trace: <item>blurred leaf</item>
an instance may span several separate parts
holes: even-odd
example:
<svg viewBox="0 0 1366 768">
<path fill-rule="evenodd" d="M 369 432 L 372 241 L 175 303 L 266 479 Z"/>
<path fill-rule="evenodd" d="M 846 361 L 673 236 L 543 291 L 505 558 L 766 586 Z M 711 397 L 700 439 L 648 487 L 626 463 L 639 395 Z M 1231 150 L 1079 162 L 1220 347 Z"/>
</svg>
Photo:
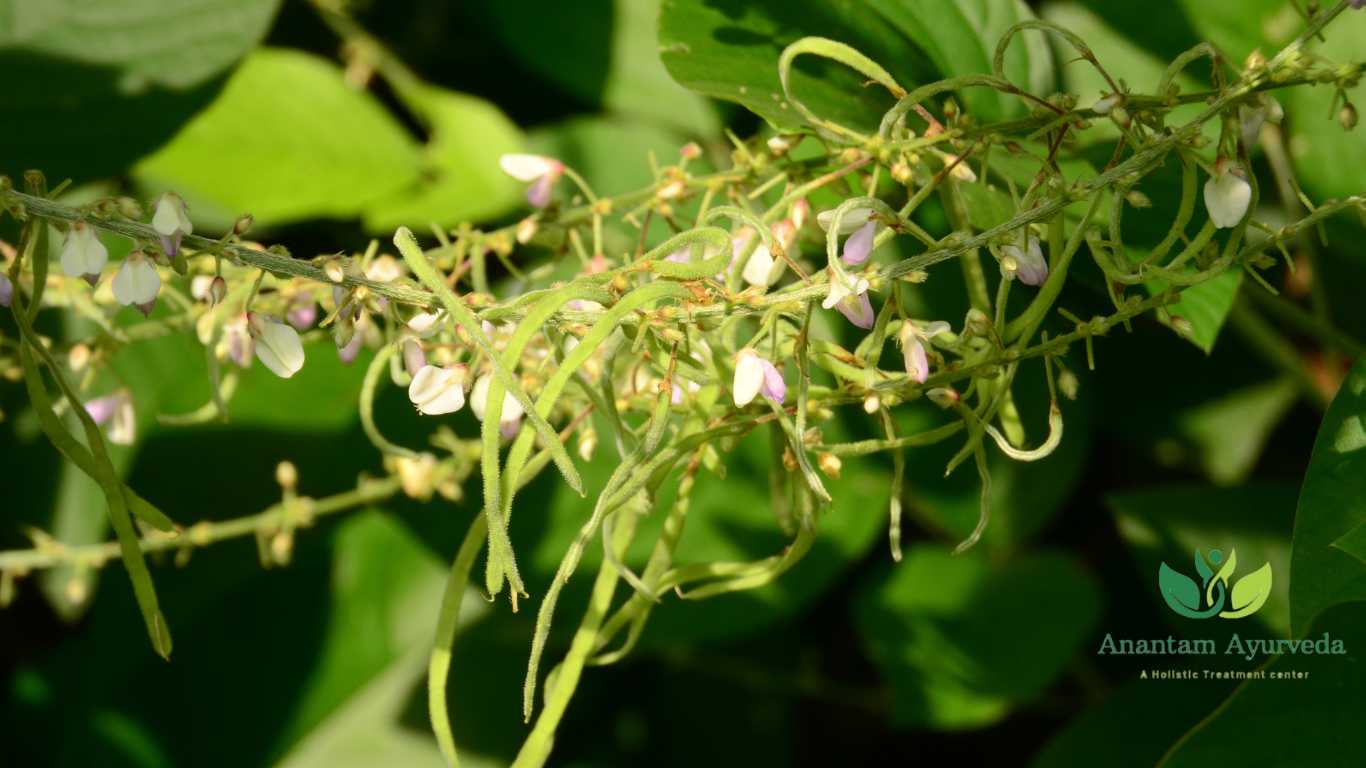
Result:
<svg viewBox="0 0 1366 768">
<path fill-rule="evenodd" d="M 800 115 L 785 102 L 778 76 L 778 59 L 784 47 L 803 36 L 824 36 L 853 46 L 889 71 L 905 89 L 932 79 L 934 69 L 921 51 L 866 4 L 849 0 L 764 0 L 755 3 L 741 0 L 663 0 L 660 19 L 659 46 L 664 65 L 677 82 L 698 93 L 742 104 L 780 130 L 794 131 L 805 127 Z M 819 116 L 862 130 L 874 128 L 882 115 L 895 101 L 881 86 L 864 87 L 861 76 L 841 65 L 811 56 L 802 56 L 794 64 L 791 82 L 795 96 Z"/>
<path fill-rule="evenodd" d="M 1243 482 L 1252 471 L 1272 431 L 1298 399 L 1298 389 L 1293 380 L 1283 378 L 1236 390 L 1177 414 L 1177 430 L 1194 445 L 1198 459 L 1213 482 L 1219 485 L 1233 485 Z"/>
<path fill-rule="evenodd" d="M 1344 766 L 1354 764 L 1366 750 L 1366 730 L 1359 726 L 1366 714 L 1366 702 L 1359 693 L 1366 688 L 1366 667 L 1359 662 L 1359 650 L 1366 642 L 1366 604 L 1353 602 L 1328 608 L 1314 620 L 1306 638 L 1342 643 L 1348 655 L 1324 653 L 1332 647 L 1328 642 L 1317 652 L 1276 656 L 1264 667 L 1266 679 L 1251 679 L 1240 684 L 1226 700 L 1173 745 L 1160 764 L 1166 768 L 1205 768 L 1211 765 L 1253 765 Z M 1286 674 L 1297 675 L 1291 679 L 1276 679 Z"/>
<path fill-rule="evenodd" d="M 1297 175 L 1309 194 L 1319 200 L 1357 195 L 1364 191 L 1361 174 L 1344 170 L 1366 168 L 1366 129 L 1344 131 L 1331 107 L 1335 92 L 1330 86 L 1296 87 L 1284 92 L 1282 100 L 1289 114 L 1287 139 Z M 1315 43 L 1312 50 L 1336 63 L 1360 62 L 1362 58 L 1360 41 L 1366 38 L 1366 14 L 1348 11 L 1340 15 L 1325 31 L 1326 42 Z M 1348 91 L 1349 96 L 1362 110 L 1363 92 L 1359 86 Z M 1360 252 L 1348 246 L 1354 255 L 1360 257 Z"/>
<path fill-rule="evenodd" d="M 0 3 L 0 71 L 6 72 L 6 95 L 0 103 L 0 123 L 5 126 L 5 150 L 0 171 L 13 174 L 28 168 L 42 168 L 54 182 L 67 175 L 86 180 L 122 172 L 131 162 L 162 143 L 211 100 L 223 81 L 218 77 L 265 37 L 280 0 L 122 0 L 114 4 L 98 0 L 5 0 Z"/>
<path fill-rule="evenodd" d="M 943 729 L 980 728 L 1002 719 L 1014 705 L 1029 701 L 1052 684 L 1095 626 L 1100 608 L 1100 593 L 1091 575 L 1063 554 L 1038 552 L 993 566 L 979 549 L 955 557 L 948 549 L 922 543 L 910 549 L 902 563 L 892 566 L 890 575 L 864 583 L 855 602 L 855 620 L 862 639 L 891 688 L 893 699 L 892 719 L 897 725 Z"/>
<path fill-rule="evenodd" d="M 1016 23 L 1034 18 L 1034 14 L 1022 0 L 872 0 L 870 7 L 923 49 L 943 77 L 973 74 L 991 74 L 993 58 L 999 41 L 1007 30 Z M 1051 50 L 1042 32 L 1027 31 L 1014 37 L 1004 59 L 1006 78 L 1036 96 L 1047 97 L 1053 93 L 1056 85 Z M 1019 98 L 983 88 L 972 88 L 958 96 L 963 106 L 980 121 L 995 121 L 1027 115 L 1030 107 Z"/>
<path fill-rule="evenodd" d="M 1289 539 L 1294 493 L 1293 486 L 1256 484 L 1222 489 L 1199 486 L 1171 486 L 1124 492 L 1107 496 L 1107 502 L 1115 514 L 1119 532 L 1129 546 L 1142 579 L 1149 584 L 1155 604 L 1159 602 L 1158 576 L 1160 565 L 1170 563 L 1177 573 L 1188 574 L 1195 550 L 1219 549 L 1223 552 L 1237 551 L 1239 561 L 1244 564 L 1236 576 L 1246 577 L 1264 563 L 1270 563 L 1272 576 L 1271 592 L 1265 606 L 1251 616 L 1272 634 L 1284 635 L 1289 625 L 1290 564 Z"/>
<path fill-rule="evenodd" d="M 538 128 L 529 134 L 528 143 L 532 151 L 558 158 L 584 176 L 598 195 L 616 195 L 648 186 L 654 181 L 647 158 L 652 151 L 662 162 L 674 158 L 685 141 L 682 136 L 667 130 L 647 126 L 635 121 L 596 117 L 571 118 L 555 125 Z M 563 180 L 559 184 L 569 186 L 570 182 Z"/>
<path fill-rule="evenodd" d="M 189 202 L 196 222 L 212 221 L 220 225 L 243 212 L 251 212 L 262 227 L 315 217 L 349 217 L 417 182 L 421 157 L 413 140 L 376 99 L 347 85 L 339 68 L 323 59 L 291 49 L 261 49 L 249 56 L 210 108 L 191 121 L 170 144 L 140 163 L 134 171 L 142 184 L 154 190 L 175 189 Z"/>
<path fill-rule="evenodd" d="M 1121 687 L 1097 706 L 1087 707 L 1060 733 L 1052 739 L 1030 764 L 1034 768 L 1068 768 L 1102 761 L 1108 768 L 1150 768 L 1158 763 L 1170 745 L 1218 704 L 1232 686 L 1204 680 L 1170 680 L 1157 684 L 1149 680 L 1135 680 Z"/>
<path fill-rule="evenodd" d="M 1125 35 L 1133 35 L 1132 27 L 1111 25 L 1080 2 L 1051 2 L 1044 6 L 1041 14 L 1046 20 L 1060 25 L 1079 35 L 1092 48 L 1100 62 L 1113 79 L 1138 93 L 1151 93 L 1156 89 L 1167 65 L 1166 58 L 1142 47 Z M 1079 106 L 1088 106 L 1111 88 L 1097 69 L 1083 61 L 1073 61 L 1060 71 L 1066 92 L 1079 96 Z M 1080 139 L 1089 143 L 1101 138 L 1107 141 L 1117 140 L 1121 132 L 1108 120 L 1100 119 L 1092 122 L 1094 129 L 1083 133 Z M 1209 87 L 1207 80 L 1203 82 L 1193 75 L 1201 71 L 1198 65 L 1187 70 L 1175 80 L 1183 92 L 1195 92 Z M 1180 123 L 1199 113 L 1204 104 L 1181 105 L 1172 110 L 1169 122 Z M 1218 121 L 1209 121 L 1202 131 L 1210 142 L 1218 140 L 1219 129 Z M 1074 53 L 1068 44 L 1055 39 L 1055 46 L 1069 59 Z M 1115 8 L 1107 10 L 1112 22 Z M 1133 10 L 1141 10 L 1142 6 L 1134 5 Z M 1111 6 L 1126 4 L 1106 3 Z"/>
<path fill-rule="evenodd" d="M 434 87 L 425 87 L 421 97 L 425 119 L 431 124 L 431 134 L 424 151 L 424 167 L 422 177 L 414 186 L 397 192 L 391 197 L 376 201 L 365 210 L 365 227 L 371 231 L 388 232 L 400 226 L 423 229 L 431 223 L 449 227 L 464 221 L 480 221 L 502 216 L 521 201 L 522 186 L 502 172 L 498 162 L 501 155 L 521 151 L 523 141 L 520 131 L 495 105 L 478 98 Z"/>
<path fill-rule="evenodd" d="M 1366 359 L 1358 360 L 1329 407 L 1319 431 L 1301 492 L 1295 521 L 1291 566 L 1290 612 L 1294 637 L 1301 637 L 1318 614 L 1337 603 L 1366 598 L 1366 563 L 1332 544 L 1366 522 Z"/>
<path fill-rule="evenodd" d="M 601 104 L 605 111 L 704 137 L 718 134 L 720 126 L 714 109 L 706 100 L 674 83 L 661 63 L 656 37 L 659 0 L 599 0 L 595 2 L 562 3 L 551 0 L 532 0 L 528 2 L 489 4 L 488 11 L 503 42 L 527 67 L 587 104 Z"/>
</svg>

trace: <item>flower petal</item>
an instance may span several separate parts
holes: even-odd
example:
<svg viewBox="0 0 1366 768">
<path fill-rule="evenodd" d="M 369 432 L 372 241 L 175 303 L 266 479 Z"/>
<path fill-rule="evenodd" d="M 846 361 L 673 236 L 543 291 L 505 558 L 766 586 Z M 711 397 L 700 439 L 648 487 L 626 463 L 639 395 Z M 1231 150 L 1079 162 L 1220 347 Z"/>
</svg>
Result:
<svg viewBox="0 0 1366 768">
<path fill-rule="evenodd" d="M 542 177 L 553 173 L 559 167 L 557 161 L 543 156 L 528 154 L 505 154 L 500 157 L 500 166 L 505 173 L 515 179 L 525 182 L 532 182 Z"/>
<path fill-rule="evenodd" d="M 1211 220 L 1217 228 L 1231 228 L 1241 222 L 1248 210 L 1251 199 L 1251 186 L 1237 171 L 1230 168 L 1223 168 L 1207 181 L 1204 187 L 1204 200 Z"/>
<path fill-rule="evenodd" d="M 845 212 L 841 221 L 838 234 L 844 235 L 851 234 L 866 224 L 874 213 L 871 208 L 853 208 Z M 820 212 L 817 216 L 817 222 L 822 230 L 829 230 L 835 215 L 835 209 Z"/>
<path fill-rule="evenodd" d="M 742 273 L 743 279 L 751 285 L 766 287 L 772 283 L 775 262 L 768 247 L 762 244 L 757 247 L 748 260 Z"/>
<path fill-rule="evenodd" d="M 743 349 L 737 354 L 733 384 L 733 401 L 737 407 L 743 407 L 749 404 L 758 394 L 761 387 L 764 383 L 765 375 L 762 359 L 749 347 Z"/>
<path fill-rule="evenodd" d="M 875 315 L 869 297 L 865 291 L 850 295 L 840 301 L 835 307 L 853 324 L 864 329 L 871 329 L 875 321 Z"/>
<path fill-rule="evenodd" d="M 861 264 L 867 260 L 872 250 L 876 226 L 875 222 L 869 221 L 863 225 L 845 241 L 841 258 L 846 264 L 853 265 Z"/>
</svg>

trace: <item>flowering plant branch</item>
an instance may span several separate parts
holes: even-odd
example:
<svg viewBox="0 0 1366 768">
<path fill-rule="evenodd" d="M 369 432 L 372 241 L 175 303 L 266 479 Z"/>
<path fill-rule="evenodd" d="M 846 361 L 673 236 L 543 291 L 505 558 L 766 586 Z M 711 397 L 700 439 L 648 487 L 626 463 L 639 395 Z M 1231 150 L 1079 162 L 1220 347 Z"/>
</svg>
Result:
<svg viewBox="0 0 1366 768">
<path fill-rule="evenodd" d="M 480 549 L 487 548 L 484 588 L 491 597 L 507 589 L 513 610 L 528 593 L 507 528 L 518 490 L 552 462 L 574 491 L 586 491 L 566 444 L 572 436 L 585 462 L 598 448 L 597 425 L 606 425 L 619 459 L 540 601 L 524 690 L 524 716 L 530 721 L 558 597 L 596 537 L 605 555 L 567 655 L 545 679 L 544 705 L 515 764 L 542 765 L 584 668 L 617 661 L 631 650 L 655 605 L 669 595 L 699 599 L 767 585 L 801 560 L 812 545 L 844 458 L 889 452 L 895 465 L 888 526 L 892 558 L 901 559 L 901 490 L 906 450 L 966 436 L 947 473 L 972 458 L 983 488 L 978 523 L 958 551 L 974 546 L 990 521 L 988 450 L 1018 461 L 1041 461 L 1064 440 L 1065 406 L 1079 384 L 1063 359 L 1080 342 L 1092 365 L 1094 339 L 1153 310 L 1167 310 L 1186 289 L 1238 269 L 1262 283 L 1269 256 L 1343 210 L 1366 211 L 1363 196 L 1309 204 L 1307 214 L 1280 227 L 1262 222 L 1247 153 L 1276 112 L 1270 90 L 1312 83 L 1355 85 L 1360 64 L 1335 65 L 1307 55 L 1303 46 L 1352 4 L 1346 0 L 1313 16 L 1302 36 L 1273 57 L 1235 70 L 1205 46 L 1177 57 L 1152 94 L 1133 93 L 1112 78 L 1084 41 L 1059 26 L 1030 20 L 1012 27 L 995 50 L 993 74 L 958 77 L 907 90 L 875 62 L 844 43 L 809 37 L 789 45 L 779 60 L 779 81 L 810 132 L 735 144 L 732 169 L 695 174 L 701 148 L 688 144 L 646 189 L 606 198 L 558 158 L 504 155 L 502 169 L 525 184 L 532 214 L 500 230 L 435 230 L 436 246 L 424 249 L 405 227 L 393 236 L 397 258 L 375 242 L 363 253 L 303 259 L 245 242 L 249 216 L 218 240 L 196 235 L 184 201 L 164 195 L 148 224 L 138 203 L 120 197 L 77 208 L 57 201 L 35 173 L 25 193 L 0 184 L 3 205 L 25 228 L 0 290 L 20 332 L 7 340 L 48 440 L 104 490 L 119 543 L 73 549 L 39 534 L 34 550 L 0 553 L 6 584 L 29 571 L 65 563 L 99 567 L 118 553 L 128 568 L 156 650 L 169 655 L 171 642 L 142 553 L 196 547 L 235 536 L 257 535 L 266 563 L 287 561 L 293 531 L 316 518 L 395 495 L 455 497 L 478 461 L 483 511 L 472 521 L 450 574 L 429 671 L 432 725 L 448 761 L 457 761 L 444 699 L 458 612 Z M 192 329 L 210 358 L 211 402 L 184 424 L 230 416 L 233 367 L 257 361 L 287 379 L 304 365 L 303 340 L 329 335 L 346 363 L 366 347 L 379 348 L 365 372 L 358 411 L 366 436 L 385 459 L 388 475 L 321 501 L 294 496 L 295 476 L 283 471 L 284 501 L 255 516 L 181 527 L 117 478 L 103 444 L 131 440 L 131 395 L 90 396 L 88 368 L 146 337 Z M 720 460 L 718 445 L 768 424 L 782 448 L 777 457 L 793 500 L 784 551 L 754 562 L 674 563 L 696 475 Z M 871 134 L 816 114 L 790 91 L 790 69 L 797 56 L 821 56 L 849 66 L 898 99 Z M 1068 93 L 1039 98 L 1007 80 L 1002 62 L 1013 37 L 1032 30 L 1061 37 L 1112 89 L 1088 108 Z M 432 454 L 386 439 L 372 405 L 384 381 L 406 388 L 416 410 L 436 419 L 469 406 L 482 425 L 476 437 L 437 430 Z M 1146 255 L 1132 254 L 1124 242 L 1124 209 L 1141 204 L 1140 181 L 1170 159 L 1183 169 L 1182 199 L 1167 236 Z M 902 300 L 903 286 L 929 280 L 929 268 L 954 259 L 963 267 L 971 308 L 964 319 L 910 317 Z M 1111 122 L 1122 134 L 1111 163 L 1090 178 L 1068 180 L 1057 161 L 1094 121 Z M 1083 245 L 1102 275 L 1113 312 L 1081 320 L 1059 304 Z M 1048 435 L 1031 445 L 1011 392 L 1026 363 L 1039 359 L 1049 388 Z M 1024 101 L 1029 118 L 982 126 L 938 96 L 983 87 Z M 623 555 L 662 488 L 677 477 L 677 495 L 643 570 L 635 571 Z M 59 345 L 37 333 L 33 319 L 48 308 L 70 309 L 97 322 L 100 337 Z M 822 427 L 851 404 L 860 406 L 881 438 L 832 442 Z M 892 410 L 923 399 L 946 414 L 938 427 L 898 435 Z M 1011 212 L 991 225 L 976 226 L 974 195 L 995 182 L 1009 187 Z M 1268 312 L 1343 349 L 1362 344 L 1302 312 L 1282 307 Z M 1173 77 L 1201 55 L 1215 59 L 1212 90 L 1182 95 Z M 96 232 L 125 237 L 137 245 L 104 290 L 100 283 L 109 254 Z M 534 245 L 579 257 L 578 269 L 566 280 L 556 262 L 513 264 Z M 937 238 L 916 220 L 918 208 L 938 197 L 955 232 Z M 603 229 L 611 223 L 639 232 L 636 251 L 608 252 Z M 489 256 L 505 262 L 518 288 L 500 300 L 488 278 Z M 993 148 L 1038 164 L 1023 178 L 990 161 Z M 161 297 L 169 306 L 138 326 L 115 325 L 119 304 L 151 314 Z M 49 275 L 45 240 L 53 230 L 62 236 L 61 275 Z M 1173 107 L 1205 104 L 1193 119 L 1168 126 Z M 1210 122 L 1221 127 L 1212 162 L 1201 154 Z M 833 191 L 843 202 L 813 215 L 810 199 Z M 841 317 L 862 334 L 852 350 L 839 344 L 842 324 Z M 1058 313 L 1071 329 L 1050 336 L 1043 325 Z M 900 365 L 882 365 L 888 341 L 901 347 Z M 414 75 L 392 62 L 380 74 L 406 81 Z M 656 216 L 673 232 L 660 241 L 649 226 Z M 335 13 L 330 22 L 346 34 L 361 33 Z M 1028 294 L 1024 309 L 1011 315 L 1009 297 Z M 1124 291 L 1160 281 L 1147 299 Z M 62 414 L 76 414 L 82 431 L 73 435 Z M 1202 203 L 1206 221 L 1188 234 Z M 157 531 L 139 537 L 132 520 Z"/>
</svg>

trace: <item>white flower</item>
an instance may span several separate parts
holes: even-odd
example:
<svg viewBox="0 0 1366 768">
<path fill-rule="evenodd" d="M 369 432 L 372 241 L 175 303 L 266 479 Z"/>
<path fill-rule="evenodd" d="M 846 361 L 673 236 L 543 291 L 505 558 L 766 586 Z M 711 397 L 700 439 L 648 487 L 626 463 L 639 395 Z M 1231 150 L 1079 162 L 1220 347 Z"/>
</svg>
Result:
<svg viewBox="0 0 1366 768">
<path fill-rule="evenodd" d="M 434 313 L 419 313 L 413 316 L 407 323 L 407 327 L 421 338 L 429 338 L 441 330 L 444 315 L 441 311 Z"/>
<path fill-rule="evenodd" d="M 1103 96 L 1096 101 L 1092 106 L 1092 110 L 1098 114 L 1103 115 L 1109 114 L 1114 107 L 1120 103 L 1122 97 L 1118 94 L 1112 93 Z"/>
<path fill-rule="evenodd" d="M 462 365 L 443 367 L 424 365 L 413 378 L 408 390 L 409 397 L 419 412 L 428 415 L 439 415 L 452 413 L 461 409 L 465 402 L 464 387 L 466 368 Z"/>
<path fill-rule="evenodd" d="M 402 277 L 402 271 L 397 260 L 393 257 L 386 254 L 378 257 L 365 268 L 365 275 L 367 279 L 377 282 L 384 283 L 392 282 Z"/>
<path fill-rule="evenodd" d="M 774 270 L 775 260 L 772 256 L 769 248 L 762 243 L 756 247 L 747 262 L 742 273 L 743 278 L 749 285 L 767 287 L 776 277 Z"/>
<path fill-rule="evenodd" d="M 136 306 L 147 317 L 153 308 L 161 285 L 161 280 L 155 267 L 141 251 L 134 250 L 126 257 L 112 281 L 111 286 L 115 298 L 120 304 Z"/>
<path fill-rule="evenodd" d="M 1246 216 L 1251 200 L 1251 187 L 1242 168 L 1236 164 L 1222 158 L 1215 164 L 1215 173 L 1204 185 L 1204 200 L 1211 220 L 1217 228 L 1228 228 L 1236 226 Z"/>
<path fill-rule="evenodd" d="M 840 224 L 839 234 L 844 235 L 851 234 L 866 224 L 874 213 L 871 208 L 853 208 L 845 212 Z M 828 230 L 834 221 L 835 209 L 820 212 L 817 216 L 817 222 L 822 230 Z"/>
<path fill-rule="evenodd" d="M 304 363 L 305 357 L 299 334 L 291 326 L 254 313 L 248 313 L 248 323 L 249 329 L 256 342 L 255 349 L 257 358 L 274 373 L 282 378 L 289 378 L 300 370 Z"/>
<path fill-rule="evenodd" d="M 90 226 L 80 221 L 71 224 L 66 236 L 60 258 L 61 265 L 64 273 L 71 277 L 82 277 L 93 287 L 98 282 L 100 274 L 108 259 L 108 251 Z"/>
<path fill-rule="evenodd" d="M 951 331 L 947 322 L 938 321 L 921 325 L 915 321 L 907 320 L 902 323 L 899 335 L 899 342 L 902 347 L 905 371 L 912 379 L 923 384 L 929 376 L 929 363 L 924 343 L 938 335 Z"/>
<path fill-rule="evenodd" d="M 107 436 L 110 442 L 119 445 L 132 445 L 135 437 L 135 416 L 132 399 L 127 390 L 121 390 L 115 393 L 91 400 L 83 406 L 97 426 L 108 423 Z"/>
<path fill-rule="evenodd" d="M 477 419 L 483 421 L 486 410 L 489 389 L 493 379 L 493 374 L 485 374 L 476 380 L 470 396 L 470 406 Z M 505 424 L 519 420 L 524 412 L 520 403 L 509 393 L 505 391 L 502 410 L 500 417 L 500 424 Z"/>
<path fill-rule="evenodd" d="M 1041 285 L 1046 279 L 1048 274 L 1048 266 L 1041 249 L 1040 243 L 1037 237 L 1029 235 L 1025 249 L 1021 249 L 1018 245 L 1009 244 L 1002 247 L 1003 254 L 1013 265 L 1009 263 L 1003 264 L 1007 279 L 1013 276 L 1018 277 L 1022 283 L 1033 286 Z"/>
<path fill-rule="evenodd" d="M 821 305 L 826 309 L 838 309 L 850 322 L 859 327 L 867 329 L 872 327 L 875 318 L 867 292 L 869 284 L 865 278 L 853 276 L 841 269 L 831 268 L 832 275 L 827 296 Z"/>
<path fill-rule="evenodd" d="M 549 203 L 553 185 L 564 172 L 564 166 L 560 161 L 543 156 L 528 154 L 505 154 L 500 157 L 500 166 L 505 173 L 517 180 L 532 183 L 527 192 L 528 201 L 534 208 L 543 208 Z"/>
<path fill-rule="evenodd" d="M 176 193 L 166 192 L 158 200 L 152 221 L 153 228 L 159 235 L 163 250 L 167 257 L 173 258 L 177 255 L 182 237 L 193 232 L 193 225 L 188 216 L 188 212 L 184 202 Z"/>
<path fill-rule="evenodd" d="M 752 349 L 747 347 L 740 350 L 737 356 L 732 390 L 734 402 L 737 407 L 743 407 L 749 404 L 758 394 L 760 389 L 764 382 L 764 368 L 761 357 Z"/>
</svg>

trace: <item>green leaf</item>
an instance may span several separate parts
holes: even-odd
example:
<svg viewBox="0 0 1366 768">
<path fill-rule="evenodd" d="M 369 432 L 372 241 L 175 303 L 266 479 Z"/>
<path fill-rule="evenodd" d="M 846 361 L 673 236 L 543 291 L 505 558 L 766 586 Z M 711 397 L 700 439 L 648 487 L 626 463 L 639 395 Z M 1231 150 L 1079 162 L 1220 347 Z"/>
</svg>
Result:
<svg viewBox="0 0 1366 768">
<path fill-rule="evenodd" d="M 673 82 L 661 62 L 656 33 L 660 2 L 656 0 L 604 0 L 588 3 L 565 3 L 552 0 L 532 0 L 528 2 L 488 4 L 495 31 L 525 66 L 583 102 L 601 105 L 606 112 L 707 138 L 719 132 L 720 125 L 711 103 Z"/>
<path fill-rule="evenodd" d="M 42 168 L 54 181 L 66 176 L 87 179 L 123 172 L 129 164 L 173 135 L 187 119 L 210 102 L 222 83 L 222 75 L 266 35 L 280 0 L 123 0 L 113 4 L 100 0 L 5 0 L 0 3 L 0 70 L 6 73 L 6 94 L 0 105 L 0 123 L 5 126 L 5 150 L 0 172 L 15 173 L 27 168 Z"/>
<path fill-rule="evenodd" d="M 1183 609 L 1193 612 L 1199 610 L 1201 601 L 1200 589 L 1194 580 L 1175 571 L 1164 562 L 1159 567 L 1159 587 L 1164 600 L 1175 610 Z"/>
<path fill-rule="evenodd" d="M 1293 381 L 1286 377 L 1242 388 L 1180 412 L 1176 416 L 1177 431 L 1194 446 L 1195 457 L 1215 484 L 1228 486 L 1243 482 L 1252 471 L 1272 431 L 1294 404 L 1298 396 L 1298 389 Z"/>
<path fill-rule="evenodd" d="M 1032 700 L 1052 684 L 1095 626 L 1100 610 L 1100 593 L 1090 574 L 1065 555 L 1047 552 L 1035 553 L 995 566 L 977 549 L 955 557 L 949 549 L 923 543 L 912 548 L 902 562 L 861 586 L 854 606 L 856 625 L 871 656 L 892 688 L 892 722 L 904 726 L 956 729 L 986 726 L 1003 718 L 1012 706 Z"/>
<path fill-rule="evenodd" d="M 660 55 L 666 68 L 675 81 L 698 93 L 742 104 L 781 131 L 795 131 L 806 126 L 796 110 L 786 102 L 778 78 L 778 60 L 783 48 L 803 36 L 821 36 L 849 44 L 888 70 L 905 89 L 934 78 L 934 69 L 921 50 L 860 1 L 847 0 L 764 0 L 747 3 L 718 3 L 705 0 L 663 0 L 659 30 Z M 792 81 L 793 95 L 820 116 L 856 129 L 871 130 L 895 99 L 881 87 L 865 87 L 860 76 L 839 64 L 808 56 L 796 60 Z"/>
<path fill-rule="evenodd" d="M 444 584 L 445 569 L 417 539 L 396 521 L 376 512 L 348 519 L 337 532 L 331 564 L 332 576 L 329 598 L 334 604 L 313 663 L 308 685 L 293 697 L 292 710 L 278 738 L 281 746 L 299 742 L 291 757 L 306 766 L 322 752 L 331 754 L 343 744 L 353 749 L 377 740 L 397 747 L 413 740 L 438 757 L 432 738 L 399 738 L 398 719 L 414 686 L 420 686 Z M 359 727 L 369 717 L 368 727 Z"/>
<path fill-rule="evenodd" d="M 1290 613 L 1295 637 L 1300 637 L 1319 613 L 1338 603 L 1366 598 L 1366 563 L 1333 544 L 1366 521 L 1366 358 L 1357 361 L 1332 402 L 1320 427 L 1302 489 L 1295 521 L 1291 565 Z"/>
<path fill-rule="evenodd" d="M 1218 549 L 1228 554 L 1236 550 L 1245 566 L 1259 570 L 1266 563 L 1269 575 L 1274 574 L 1266 603 L 1251 617 L 1269 633 L 1284 635 L 1289 623 L 1289 537 L 1295 488 L 1284 485 L 1254 484 L 1230 488 L 1215 488 L 1204 486 L 1162 486 L 1109 495 L 1105 500 L 1115 516 L 1119 532 L 1130 548 L 1141 579 L 1149 586 L 1154 601 L 1172 591 L 1192 611 L 1203 605 L 1197 587 L 1193 597 L 1177 586 L 1167 570 L 1178 576 L 1189 571 L 1194 552 Z M 1244 570 L 1233 573 L 1233 580 L 1249 578 L 1254 571 Z M 1183 628 L 1190 625 L 1172 615 L 1174 623 Z M 1240 624 L 1238 630 L 1246 635 L 1248 630 Z"/>
<path fill-rule="evenodd" d="M 1229 269 L 1204 282 L 1182 289 L 1177 301 L 1159 309 L 1156 314 L 1157 319 L 1208 355 L 1212 350 L 1234 304 L 1243 276 L 1242 270 Z M 1148 280 L 1143 285 L 1151 297 L 1167 290 L 1167 283 L 1160 280 Z M 1137 263 L 1148 255 L 1148 249 L 1129 247 L 1125 252 L 1132 262 Z M 1173 324 L 1176 318 L 1180 318 L 1180 330 Z"/>
<path fill-rule="evenodd" d="M 391 232 L 399 226 L 424 228 L 431 223 L 449 226 L 465 221 L 481 221 L 501 216 L 517 206 L 522 199 L 523 185 L 504 174 L 499 165 L 500 155 L 521 151 L 523 139 L 519 130 L 496 106 L 482 99 L 434 87 L 424 87 L 419 97 L 424 117 L 430 124 L 431 135 L 425 150 L 422 176 L 415 184 L 369 206 L 364 215 L 366 229 L 377 232 Z"/>
<path fill-rule="evenodd" d="M 972 74 L 991 74 L 993 59 L 998 42 L 1012 25 L 1035 17 L 1022 0 L 871 0 L 870 7 L 923 49 L 942 77 Z M 1012 83 L 1037 96 L 1050 96 L 1056 85 L 1051 50 L 1042 32 L 1027 31 L 1014 37 L 1005 57 L 1005 75 Z M 1020 98 L 976 87 L 961 94 L 960 101 L 968 111 L 982 121 L 996 121 L 1028 114 L 1029 108 Z"/>
<path fill-rule="evenodd" d="M 1366 135 L 1361 128 L 1350 131 L 1343 130 L 1331 108 L 1334 92 L 1330 86 L 1297 87 L 1284 92 L 1282 101 L 1289 115 L 1287 142 L 1298 178 L 1310 195 L 1319 200 L 1360 194 L 1363 190 L 1359 174 L 1342 172 L 1346 168 L 1361 168 L 1366 162 Z M 1361 58 L 1360 40 L 1366 39 L 1366 14 L 1348 11 L 1340 15 L 1325 31 L 1326 42 L 1315 44 L 1313 51 L 1337 63 L 1360 62 Z M 1366 97 L 1359 85 L 1348 91 L 1349 98 L 1361 108 Z"/>
<path fill-rule="evenodd" d="M 1366 604 L 1354 602 L 1329 608 L 1314 621 L 1305 636 L 1320 643 L 1313 653 L 1283 654 L 1264 665 L 1265 679 L 1252 679 L 1241 683 L 1225 701 L 1175 743 L 1158 765 L 1168 768 L 1207 768 L 1212 765 L 1262 765 L 1337 766 L 1354 764 L 1366 750 L 1366 730 L 1359 727 L 1366 714 L 1366 701 L 1359 693 L 1366 688 L 1366 669 L 1356 658 L 1366 641 Z M 1331 653 L 1333 643 L 1340 643 L 1347 655 Z"/>
<path fill-rule="evenodd" d="M 189 123 L 170 144 L 140 163 L 134 171 L 140 183 L 153 190 L 174 189 L 190 204 L 196 223 L 211 222 L 220 226 L 243 212 L 252 212 L 263 227 L 314 217 L 351 217 L 417 182 L 421 158 L 417 145 L 376 99 L 347 85 L 339 68 L 316 56 L 284 49 L 260 49 L 247 58 L 212 106 Z"/>
<path fill-rule="evenodd" d="M 1152 768 L 1161 758 L 1169 746 L 1197 721 L 1214 708 L 1232 686 L 1206 680 L 1174 680 L 1157 683 L 1151 680 L 1135 680 L 1124 685 L 1097 706 L 1088 706 L 1039 753 L 1031 764 L 1032 768 L 1071 768 L 1078 765 L 1102 763 L 1109 768 Z"/>
<path fill-rule="evenodd" d="M 1272 585 L 1272 571 L 1268 562 L 1260 568 L 1233 583 L 1229 605 L 1231 610 L 1221 613 L 1222 618 L 1239 618 L 1256 612 L 1265 602 L 1271 593 Z"/>
</svg>

